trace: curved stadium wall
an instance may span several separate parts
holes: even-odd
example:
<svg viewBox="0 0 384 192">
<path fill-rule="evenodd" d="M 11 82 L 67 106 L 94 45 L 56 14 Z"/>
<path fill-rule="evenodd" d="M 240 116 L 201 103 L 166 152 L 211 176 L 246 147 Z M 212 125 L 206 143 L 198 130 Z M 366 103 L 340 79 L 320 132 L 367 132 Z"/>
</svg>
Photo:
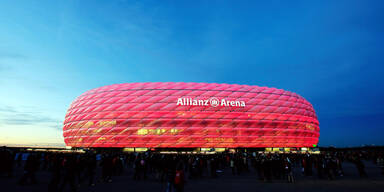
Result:
<svg viewBox="0 0 384 192">
<path fill-rule="evenodd" d="M 133 147 L 174 148 L 217 147 L 234 148 L 243 147 L 247 148 L 256 147 L 311 147 L 318 142 L 319 134 L 319 123 L 312 105 L 302 97 L 294 93 L 274 88 L 243 85 L 218 84 L 213 83 L 130 83 L 109 85 L 90 90 L 79 96 L 70 106 L 65 117 L 63 129 L 63 134 L 66 145 L 74 147 Z"/>
</svg>

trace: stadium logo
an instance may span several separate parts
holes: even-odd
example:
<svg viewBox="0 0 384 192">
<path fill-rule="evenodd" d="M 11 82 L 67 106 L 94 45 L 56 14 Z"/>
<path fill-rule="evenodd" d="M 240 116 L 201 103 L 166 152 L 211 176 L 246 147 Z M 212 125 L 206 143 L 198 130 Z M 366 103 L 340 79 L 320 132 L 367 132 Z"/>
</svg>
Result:
<svg viewBox="0 0 384 192">
<path fill-rule="evenodd" d="M 220 103 L 218 99 L 214 97 L 212 98 L 210 98 L 209 101 L 212 107 L 217 107 Z"/>
<path fill-rule="evenodd" d="M 206 99 L 202 99 L 184 98 L 178 98 L 177 101 L 176 105 L 187 106 L 208 106 L 215 107 L 222 106 L 227 107 L 225 106 L 240 107 L 245 107 L 245 103 L 244 101 L 234 100 L 230 100 L 222 99 L 220 100 L 215 97 L 211 97 L 213 98 Z"/>
</svg>

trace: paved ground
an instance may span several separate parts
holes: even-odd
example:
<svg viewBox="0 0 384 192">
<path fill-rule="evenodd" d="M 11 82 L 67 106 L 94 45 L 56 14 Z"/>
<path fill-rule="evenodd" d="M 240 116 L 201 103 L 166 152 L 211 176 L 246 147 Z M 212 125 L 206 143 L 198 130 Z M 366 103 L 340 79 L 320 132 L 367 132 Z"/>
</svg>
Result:
<svg viewBox="0 0 384 192">
<path fill-rule="evenodd" d="M 216 178 L 204 178 L 196 180 L 188 180 L 185 189 L 186 192 L 203 191 L 218 191 L 222 192 L 233 191 L 266 191 L 270 192 L 279 191 L 290 191 L 295 192 L 306 191 L 317 192 L 334 191 L 341 192 L 345 191 L 350 192 L 360 191 L 369 192 L 371 191 L 384 192 L 384 176 L 380 175 L 380 170 L 370 162 L 365 162 L 367 172 L 369 177 L 362 179 L 358 177 L 357 171 L 354 165 L 349 163 L 343 163 L 345 173 L 345 177 L 337 177 L 336 180 L 321 180 L 316 177 L 305 177 L 300 175 L 298 169 L 295 176 L 297 182 L 293 184 L 288 183 L 284 180 L 276 180 L 267 183 L 260 181 L 254 171 L 237 176 L 232 176 L 231 172 L 228 168 Z M 121 176 L 115 176 L 112 183 L 96 183 L 95 187 L 83 186 L 78 187 L 80 192 L 99 192 L 106 191 L 110 192 L 117 191 L 136 191 L 140 192 L 149 191 L 165 191 L 165 184 L 151 179 L 138 181 L 132 180 L 132 170 L 128 170 Z M 8 178 L 0 177 L 0 192 L 36 192 L 47 191 L 47 186 L 50 179 L 50 172 L 40 172 L 37 174 L 38 184 L 34 185 L 20 186 L 16 184 L 18 179 L 20 178 L 21 170 L 20 170 L 14 178 Z M 64 190 L 69 192 L 69 189 Z"/>
</svg>

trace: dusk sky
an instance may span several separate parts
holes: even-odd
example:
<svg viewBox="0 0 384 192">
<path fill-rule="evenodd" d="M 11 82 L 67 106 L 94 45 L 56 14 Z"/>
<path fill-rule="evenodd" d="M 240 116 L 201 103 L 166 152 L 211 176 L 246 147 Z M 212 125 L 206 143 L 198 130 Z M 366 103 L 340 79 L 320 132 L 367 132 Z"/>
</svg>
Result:
<svg viewBox="0 0 384 192">
<path fill-rule="evenodd" d="M 364 144 L 384 145 L 384 1 L 345 0 L 313 1 L 148 1 L 29 1 L 10 1 L 0 2 L 0 144 L 64 143 L 62 135 L 62 125 L 66 111 L 73 100 L 82 93 L 93 88 L 118 83 L 143 82 L 199 82 L 241 84 L 275 87 L 297 93 L 312 103 L 320 122 L 319 146 L 360 146 Z"/>
</svg>

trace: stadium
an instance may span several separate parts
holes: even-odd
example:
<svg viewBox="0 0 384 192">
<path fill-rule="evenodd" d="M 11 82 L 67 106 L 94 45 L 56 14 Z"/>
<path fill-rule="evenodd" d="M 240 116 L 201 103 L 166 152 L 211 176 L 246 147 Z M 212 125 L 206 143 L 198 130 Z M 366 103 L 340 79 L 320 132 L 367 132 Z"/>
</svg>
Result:
<svg viewBox="0 0 384 192">
<path fill-rule="evenodd" d="M 81 148 L 146 148 L 150 149 L 173 148 L 187 149 L 194 148 L 221 148 L 225 149 L 248 148 L 290 148 L 313 147 L 317 145 L 319 137 L 319 123 L 312 105 L 298 94 L 280 89 L 246 85 L 207 83 L 159 82 L 153 83 L 129 83 L 109 85 L 87 91 L 74 100 L 67 111 L 64 122 L 63 131 L 64 140 L 67 146 Z"/>
</svg>

